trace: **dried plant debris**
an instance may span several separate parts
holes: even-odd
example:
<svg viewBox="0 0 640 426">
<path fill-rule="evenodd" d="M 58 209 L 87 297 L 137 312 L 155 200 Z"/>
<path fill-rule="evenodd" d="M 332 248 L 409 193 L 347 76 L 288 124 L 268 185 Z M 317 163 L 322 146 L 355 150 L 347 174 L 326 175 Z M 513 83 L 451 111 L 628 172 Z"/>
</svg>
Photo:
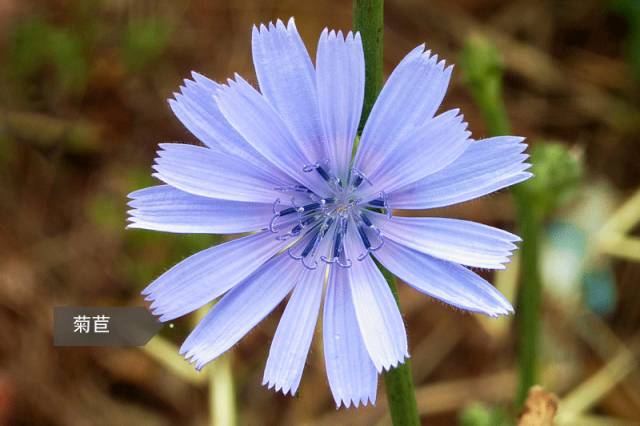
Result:
<svg viewBox="0 0 640 426">
<path fill-rule="evenodd" d="M 553 420 L 558 408 L 558 400 L 555 394 L 545 391 L 541 386 L 533 386 L 530 390 L 523 410 L 518 419 L 518 426 L 549 426 L 553 425 Z"/>
</svg>

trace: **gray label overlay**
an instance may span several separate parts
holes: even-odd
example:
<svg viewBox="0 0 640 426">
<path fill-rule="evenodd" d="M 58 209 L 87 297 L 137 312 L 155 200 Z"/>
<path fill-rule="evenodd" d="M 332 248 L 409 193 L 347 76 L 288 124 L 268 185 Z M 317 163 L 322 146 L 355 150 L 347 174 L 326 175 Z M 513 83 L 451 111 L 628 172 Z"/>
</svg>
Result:
<svg viewBox="0 0 640 426">
<path fill-rule="evenodd" d="M 163 325 L 144 307 L 54 307 L 54 319 L 53 324 L 54 346 L 144 346 L 160 329 Z"/>
</svg>

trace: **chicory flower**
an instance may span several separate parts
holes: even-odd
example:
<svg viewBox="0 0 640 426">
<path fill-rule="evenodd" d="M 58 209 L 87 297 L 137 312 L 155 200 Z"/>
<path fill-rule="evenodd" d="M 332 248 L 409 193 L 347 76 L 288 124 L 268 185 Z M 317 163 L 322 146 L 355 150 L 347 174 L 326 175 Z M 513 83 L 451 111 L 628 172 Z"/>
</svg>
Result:
<svg viewBox="0 0 640 426">
<path fill-rule="evenodd" d="M 180 352 L 199 369 L 229 349 L 290 294 L 273 340 L 264 375 L 264 384 L 285 394 L 297 391 L 322 304 L 323 349 L 329 383 L 337 406 L 375 403 L 378 373 L 396 366 L 409 356 L 403 320 L 388 285 L 373 259 L 417 290 L 460 309 L 496 316 L 512 313 L 512 306 L 492 285 L 466 267 L 503 269 L 519 237 L 489 226 L 457 219 L 394 216 L 394 210 L 423 210 L 467 201 L 530 178 L 523 138 L 507 136 L 474 141 L 458 109 L 437 114 L 453 71 L 422 45 L 410 52 L 393 71 L 375 104 L 359 139 L 357 133 L 363 103 L 365 71 L 361 35 L 324 30 L 320 37 L 314 66 L 291 18 L 286 26 L 282 21 L 252 29 L 253 58 L 260 92 L 238 75 L 221 85 L 195 72 L 170 102 L 174 114 L 205 146 L 161 143 L 153 174 L 164 183 L 131 193 L 129 227 L 181 233 L 250 234 L 199 252 L 171 268 L 142 291 L 161 321 L 170 321 L 219 299 L 183 344 Z"/>
</svg>

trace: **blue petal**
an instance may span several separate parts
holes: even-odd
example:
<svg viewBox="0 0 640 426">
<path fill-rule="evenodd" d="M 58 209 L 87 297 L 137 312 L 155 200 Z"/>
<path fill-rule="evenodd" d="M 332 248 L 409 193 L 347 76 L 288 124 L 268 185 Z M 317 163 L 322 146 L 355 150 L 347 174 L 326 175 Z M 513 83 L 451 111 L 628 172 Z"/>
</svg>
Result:
<svg viewBox="0 0 640 426">
<path fill-rule="evenodd" d="M 372 212 L 368 216 L 377 227 L 382 230 L 385 240 L 390 239 L 395 242 L 423 253 L 445 260 L 470 266 L 493 269 L 504 269 L 504 263 L 508 262 L 512 251 L 517 247 L 512 243 L 520 240 L 517 236 L 496 228 L 468 221 L 452 219 L 429 217 L 395 217 L 390 219 L 380 214 Z"/>
<path fill-rule="evenodd" d="M 416 289 L 426 294 L 458 308 L 491 316 L 506 315 L 513 312 L 513 308 L 507 299 L 489 283 L 479 276 L 462 266 L 435 258 L 403 246 L 387 239 L 383 247 L 374 253 L 375 257 L 392 273 Z"/>
<path fill-rule="evenodd" d="M 182 93 L 174 93 L 174 99 L 168 101 L 171 108 L 175 115 L 190 132 L 206 145 L 217 150 L 225 150 L 220 143 L 224 141 L 240 148 L 244 142 L 241 137 L 228 123 L 223 117 L 215 103 L 213 96 L 217 89 L 203 87 L 199 85 L 189 84 L 185 80 L 185 86 L 180 87 Z"/>
<path fill-rule="evenodd" d="M 167 185 L 160 185 L 141 189 L 128 195 L 133 200 L 128 203 L 133 209 L 128 211 L 130 223 L 126 228 L 137 228 L 179 233 L 202 233 L 223 234 L 249 232 L 265 228 L 272 216 L 272 204 L 240 202 L 208 198 L 192 195 Z"/>
<path fill-rule="evenodd" d="M 332 267 L 330 273 L 324 307 L 323 322 L 323 342 L 325 362 L 329 384 L 338 409 L 343 403 L 345 407 L 366 405 L 370 402 L 375 405 L 377 384 L 377 374 L 376 369 L 367 352 L 358 324 L 349 288 L 350 284 L 347 270 L 340 267 Z"/>
<path fill-rule="evenodd" d="M 165 144 L 160 145 L 154 168 L 156 172 L 154 176 L 176 188 L 192 194 L 206 197 L 230 200 L 263 203 L 272 203 L 283 194 L 275 189 L 286 184 L 277 182 L 263 172 L 232 156 L 206 148 L 185 144 Z"/>
<path fill-rule="evenodd" d="M 314 163 L 318 160 L 309 158 L 289 130 L 278 113 L 263 96 L 244 80 L 236 74 L 236 80 L 229 80 L 227 85 L 223 86 L 216 99 L 221 110 L 225 117 L 244 138 L 261 154 L 271 162 L 298 182 L 313 190 L 319 195 L 326 196 L 327 186 L 316 173 L 307 173 L 303 171 L 304 166 Z"/>
<path fill-rule="evenodd" d="M 479 197 L 528 179 L 532 174 L 526 171 L 531 165 L 525 162 L 529 155 L 521 153 L 526 149 L 526 145 L 522 143 L 523 138 L 508 136 L 502 136 L 482 140 L 471 143 L 466 151 L 444 169 L 438 172 L 389 194 L 389 204 L 395 209 L 423 209 L 440 207 L 459 203 Z"/>
<path fill-rule="evenodd" d="M 314 270 L 306 269 L 294 290 L 281 319 L 272 342 L 263 378 L 263 384 L 285 394 L 290 393 L 294 396 L 298 388 L 314 333 L 320 306 L 326 269 L 321 267 Z"/>
<path fill-rule="evenodd" d="M 188 337 L 181 347 L 180 352 L 200 369 L 206 364 L 219 356 L 236 343 L 280 303 L 298 282 L 304 269 L 300 262 L 294 262 L 286 255 L 281 255 L 274 258 L 223 297 L 208 313 Z M 249 254 L 242 259 L 246 262 L 255 255 Z"/>
<path fill-rule="evenodd" d="M 280 19 L 276 24 L 261 25 L 259 29 L 254 26 L 252 34 L 252 49 L 254 65 L 261 92 L 269 102 L 278 112 L 290 130 L 295 142 L 305 154 L 310 163 L 322 160 L 326 157 L 324 150 L 324 136 L 320 120 L 314 68 L 308 53 L 297 31 L 293 18 L 291 18 L 286 27 Z"/>
<path fill-rule="evenodd" d="M 200 81 L 208 83 L 206 84 L 186 79 L 184 85 L 180 87 L 180 93 L 175 93 L 175 99 L 168 100 L 172 110 L 189 131 L 207 146 L 230 153 L 245 148 L 252 149 L 224 118 L 216 105 L 214 97 L 218 90 L 220 85 L 203 76 L 199 76 Z"/>
<path fill-rule="evenodd" d="M 407 346 L 407 339 L 403 321 L 394 297 L 384 277 L 368 254 L 362 261 L 355 260 L 360 252 L 361 241 L 354 230 L 354 226 L 350 226 L 345 243 L 347 255 L 351 258 L 353 262 L 351 267 L 347 269 L 350 291 L 358 322 L 367 351 L 378 372 L 395 367 L 409 356 Z"/>
<path fill-rule="evenodd" d="M 383 191 L 388 194 L 406 185 L 417 181 L 446 167 L 459 157 L 470 145 L 470 133 L 466 130 L 467 124 L 458 113 L 458 110 L 451 110 L 430 120 L 425 124 L 405 133 L 402 137 L 398 138 L 399 144 L 384 157 L 380 156 L 376 161 L 372 161 L 357 168 L 371 181 L 371 185 L 362 185 L 359 195 L 364 199 Z"/>
<path fill-rule="evenodd" d="M 197 309 L 220 296 L 235 286 L 251 274 L 283 247 L 284 243 L 275 239 L 269 231 L 252 235 L 221 244 L 194 254 L 171 268 L 148 286 L 142 293 L 147 296 L 146 300 L 152 301 L 151 308 L 153 313 L 160 316 L 161 321 L 168 321 L 184 315 Z"/>
<path fill-rule="evenodd" d="M 250 145 L 241 136 L 228 122 L 221 113 L 214 99 L 221 85 L 195 72 L 191 74 L 196 81 L 185 79 L 185 85 L 181 87 L 181 93 L 175 93 L 175 99 L 169 100 L 170 108 L 188 130 L 202 142 L 209 147 L 235 156 L 272 175 L 277 179 L 284 179 L 285 175 L 263 157 Z"/>
<path fill-rule="evenodd" d="M 438 62 L 437 56 L 430 56 L 430 51 L 424 52 L 424 44 L 410 52 L 396 68 L 388 79 L 373 108 L 362 134 L 360 145 L 355 161 L 355 166 L 359 169 L 370 167 L 372 163 L 378 163 L 380 159 L 385 159 L 389 154 L 399 143 L 399 139 L 404 133 L 413 131 L 416 127 L 420 127 L 433 116 L 439 107 L 446 92 L 450 79 L 452 68 L 444 66 L 444 61 Z"/>
<path fill-rule="evenodd" d="M 344 179 L 347 175 L 363 103 L 365 70 L 361 38 L 359 32 L 354 36 L 350 31 L 345 39 L 341 32 L 336 33 L 325 29 L 319 39 L 316 62 L 316 78 L 321 118 L 328 144 L 327 148 L 329 156 L 331 168 L 336 175 Z"/>
</svg>

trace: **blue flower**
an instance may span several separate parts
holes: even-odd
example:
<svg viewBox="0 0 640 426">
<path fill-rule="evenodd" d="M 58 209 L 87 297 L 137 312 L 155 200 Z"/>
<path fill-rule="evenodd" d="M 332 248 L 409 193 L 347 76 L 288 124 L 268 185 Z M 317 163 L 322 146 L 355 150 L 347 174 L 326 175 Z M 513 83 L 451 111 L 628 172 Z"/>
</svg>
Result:
<svg viewBox="0 0 640 426">
<path fill-rule="evenodd" d="M 165 183 L 131 193 L 129 227 L 181 233 L 250 234 L 194 254 L 165 273 L 143 290 L 154 314 L 168 322 L 220 298 L 183 344 L 180 352 L 200 369 L 233 346 L 290 294 L 269 352 L 263 383 L 284 393 L 296 394 L 317 322 L 325 286 L 322 324 L 325 362 L 329 383 L 337 406 L 375 403 L 378 373 L 396 366 L 409 356 L 404 324 L 390 289 L 371 256 L 416 290 L 461 309 L 496 316 L 514 312 L 510 304 L 492 285 L 466 267 L 503 269 L 519 238 L 508 232 L 468 221 L 430 217 L 393 217 L 393 209 L 430 209 L 470 200 L 530 178 L 523 138 L 507 136 L 473 141 L 458 109 L 437 114 L 453 71 L 421 45 L 409 53 L 393 71 L 377 100 L 353 154 L 363 102 L 365 71 L 361 35 L 324 30 L 319 39 L 315 68 L 291 18 L 287 26 L 281 22 L 253 28 L 252 43 L 253 56 L 260 92 L 238 75 L 221 85 L 195 72 L 169 103 L 174 113 L 205 147 L 169 143 L 160 145 L 153 175 Z"/>
</svg>

